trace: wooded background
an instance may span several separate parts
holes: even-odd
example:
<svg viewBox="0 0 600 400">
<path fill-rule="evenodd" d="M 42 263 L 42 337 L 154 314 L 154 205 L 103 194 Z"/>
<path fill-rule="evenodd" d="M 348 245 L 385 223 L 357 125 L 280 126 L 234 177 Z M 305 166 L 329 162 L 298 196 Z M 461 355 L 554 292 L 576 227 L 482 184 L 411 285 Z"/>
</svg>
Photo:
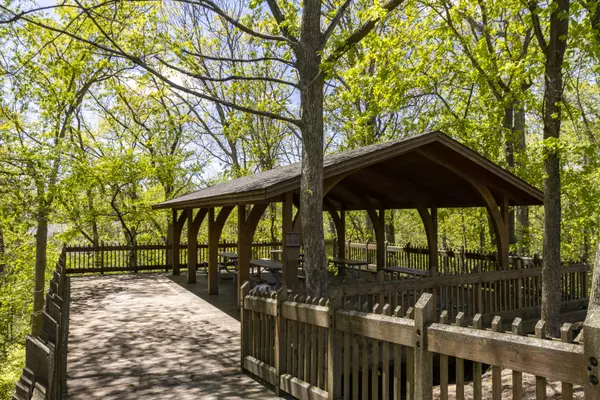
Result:
<svg viewBox="0 0 600 400">
<path fill-rule="evenodd" d="M 30 330 L 36 277 L 43 286 L 45 265 L 53 265 L 62 243 L 164 243 L 170 213 L 151 211 L 151 205 L 217 182 L 300 161 L 311 134 L 321 135 L 325 154 L 439 129 L 538 187 L 547 193 L 546 229 L 556 234 L 543 250 L 544 210 L 538 207 L 512 209 L 511 252 L 555 254 L 564 260 L 590 260 L 600 235 L 600 99 L 600 9 L 596 0 L 568 1 L 467 0 L 343 1 L 228 1 L 180 0 L 171 2 L 67 1 L 59 3 L 0 0 L 0 313 L 0 398 L 9 398 L 22 367 L 24 336 Z M 494 251 L 486 210 L 439 209 L 439 242 L 444 247 Z M 425 233 L 416 211 L 390 211 L 385 232 L 390 243 L 425 244 Z M 306 105 L 318 94 L 305 90 L 315 79 L 322 81 L 323 129 L 306 130 Z M 346 239 L 363 242 L 375 239 L 367 214 L 349 211 Z M 257 229 L 256 240 L 279 240 L 281 212 L 277 206 L 271 206 Z M 236 239 L 235 214 L 224 230 L 224 240 Z M 325 237 L 333 237 L 334 232 L 326 215 L 324 222 Z M 207 241 L 204 228 L 198 241 Z M 318 18 L 309 24 L 313 10 Z"/>
</svg>

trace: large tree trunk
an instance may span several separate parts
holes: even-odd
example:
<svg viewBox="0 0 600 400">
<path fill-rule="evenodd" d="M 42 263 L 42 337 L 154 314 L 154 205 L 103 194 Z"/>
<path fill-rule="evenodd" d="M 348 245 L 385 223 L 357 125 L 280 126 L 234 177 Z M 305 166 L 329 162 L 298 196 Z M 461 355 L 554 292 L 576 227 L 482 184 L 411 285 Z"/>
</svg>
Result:
<svg viewBox="0 0 600 400">
<path fill-rule="evenodd" d="M 514 172 L 515 166 L 515 149 L 514 122 L 514 109 L 511 107 L 506 107 L 504 110 L 503 126 L 505 135 L 505 157 L 508 167 L 511 172 Z M 509 243 L 512 244 L 516 243 L 515 226 L 515 215 L 514 208 L 510 207 L 509 212 L 508 220 L 509 238 Z"/>
<path fill-rule="evenodd" d="M 37 218 L 36 241 L 35 275 L 34 290 L 34 297 L 32 323 L 32 335 L 37 336 L 41 332 L 42 324 L 42 312 L 44 304 L 44 298 L 45 278 L 47 258 L 48 224 L 48 209 L 43 202 L 39 206 Z"/>
<path fill-rule="evenodd" d="M 544 113 L 544 170 L 546 176 L 544 180 L 544 205 L 545 203 L 542 285 L 542 310 L 541 317 L 547 322 L 549 334 L 557 337 L 559 333 L 559 327 L 561 264 L 560 248 L 561 244 L 561 195 L 560 162 L 558 144 L 561 126 L 561 105 L 563 93 L 563 74 L 562 65 L 567 44 L 566 39 L 568 32 L 569 14 L 569 0 L 557 0 L 550 18 L 550 36 L 546 52 L 545 76 Z"/>
<path fill-rule="evenodd" d="M 600 308 L 600 242 L 598 242 L 597 249 L 595 257 L 595 262 L 593 268 L 593 272 L 591 290 L 589 294 L 589 300 L 588 311 Z"/>
<path fill-rule="evenodd" d="M 301 38 L 297 54 L 301 100 L 302 142 L 302 172 L 300 193 L 302 233 L 303 233 L 307 295 L 321 297 L 326 297 L 328 285 L 327 278 L 327 268 L 324 242 L 323 219 L 323 153 L 324 133 L 323 108 L 324 76 L 320 72 L 322 44 L 321 23 L 321 0 L 306 0 L 302 15 Z"/>
<path fill-rule="evenodd" d="M 520 176 L 524 175 L 522 169 L 527 167 L 523 162 L 526 148 L 525 133 L 526 126 L 525 115 L 525 109 L 523 103 L 518 103 L 515 107 L 513 130 L 513 136 L 515 139 L 516 151 L 519 156 L 516 160 L 515 164 Z M 529 229 L 529 210 L 528 206 L 518 206 L 516 209 L 516 224 L 517 242 L 519 245 L 519 252 L 521 255 L 525 255 L 529 253 L 530 244 Z"/>
</svg>

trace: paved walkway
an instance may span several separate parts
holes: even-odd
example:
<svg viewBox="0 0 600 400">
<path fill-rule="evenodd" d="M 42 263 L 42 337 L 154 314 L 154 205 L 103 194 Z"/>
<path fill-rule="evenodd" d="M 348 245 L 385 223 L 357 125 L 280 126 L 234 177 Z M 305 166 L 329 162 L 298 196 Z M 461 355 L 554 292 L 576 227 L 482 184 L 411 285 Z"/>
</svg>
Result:
<svg viewBox="0 0 600 400">
<path fill-rule="evenodd" d="M 164 274 L 138 274 L 84 277 L 73 277 L 68 360 L 68 390 L 70 399 L 199 399 L 275 399 L 275 395 L 247 376 L 239 373 L 239 318 L 231 282 L 223 282 L 220 296 L 207 296 L 204 274 L 198 273 L 198 285 L 185 285 L 185 276 L 174 277 Z"/>
</svg>

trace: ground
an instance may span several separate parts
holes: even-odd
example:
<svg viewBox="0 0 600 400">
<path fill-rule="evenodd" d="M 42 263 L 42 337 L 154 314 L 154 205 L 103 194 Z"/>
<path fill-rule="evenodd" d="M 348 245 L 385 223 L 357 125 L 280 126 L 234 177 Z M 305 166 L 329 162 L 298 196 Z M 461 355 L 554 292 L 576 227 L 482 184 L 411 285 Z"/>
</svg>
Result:
<svg viewBox="0 0 600 400">
<path fill-rule="evenodd" d="M 69 399 L 186 399 L 277 399 L 275 395 L 250 377 L 240 373 L 239 350 L 239 314 L 237 310 L 234 290 L 231 281 L 222 281 L 220 296 L 209 296 L 206 291 L 207 286 L 204 276 L 199 272 L 197 285 L 187 285 L 185 276 L 174 277 L 164 274 L 136 274 L 102 276 L 72 277 L 71 309 L 68 363 L 68 389 Z"/>
</svg>

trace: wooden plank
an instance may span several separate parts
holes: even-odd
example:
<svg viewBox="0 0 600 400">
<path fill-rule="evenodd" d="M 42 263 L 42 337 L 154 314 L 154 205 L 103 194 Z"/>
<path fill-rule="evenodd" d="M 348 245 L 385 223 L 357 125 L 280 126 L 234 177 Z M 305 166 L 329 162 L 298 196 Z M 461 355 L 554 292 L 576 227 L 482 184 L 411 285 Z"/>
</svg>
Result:
<svg viewBox="0 0 600 400">
<path fill-rule="evenodd" d="M 473 392 L 474 400 L 482 400 L 482 363 L 476 361 L 473 365 Z M 473 320 L 473 329 L 483 329 L 482 318 L 481 314 L 476 314 Z"/>
<path fill-rule="evenodd" d="M 448 400 L 448 374 L 449 370 L 448 361 L 448 356 L 445 354 L 440 354 L 440 396 L 441 400 Z M 447 311 L 443 311 L 440 316 L 440 324 L 448 324 L 448 315 Z M 396 399 L 400 397 L 395 397 Z"/>
<path fill-rule="evenodd" d="M 502 396 L 502 367 L 495 365 L 492 368 L 492 398 L 495 400 L 500 400 Z M 497 316 L 493 319 L 492 326 L 492 332 L 499 332 L 501 324 L 501 318 Z"/>
<path fill-rule="evenodd" d="M 561 341 L 565 343 L 572 343 L 573 339 L 573 334 L 572 325 L 569 323 L 565 323 L 561 328 Z M 561 392 L 563 400 L 573 400 L 573 384 L 566 382 L 561 382 Z"/>
<path fill-rule="evenodd" d="M 456 376 L 456 381 L 455 385 L 456 389 L 456 400 L 464 400 L 464 359 L 460 357 L 456 357 L 456 368 L 455 372 Z M 459 312 L 455 319 L 456 326 L 450 328 L 458 328 L 464 325 L 464 312 Z M 428 338 L 429 336 L 428 349 L 431 349 L 432 339 L 430 335 L 431 329 L 432 328 L 428 329 Z M 444 354 L 448 354 L 445 350 Z"/>
<path fill-rule="evenodd" d="M 277 301 L 273 299 L 263 298 L 256 296 L 248 296 L 244 298 L 244 308 L 252 311 L 273 316 L 277 316 Z"/>
<path fill-rule="evenodd" d="M 432 353 L 428 351 L 428 336 L 426 332 L 429 324 L 433 322 L 434 318 L 434 304 L 433 295 L 429 293 L 423 293 L 415 305 L 415 348 L 414 352 L 415 356 L 415 398 L 425 400 L 432 399 L 433 366 Z"/>
<path fill-rule="evenodd" d="M 276 386 L 277 380 L 277 376 L 275 368 L 251 356 L 246 356 L 244 359 L 244 368 L 248 371 L 269 383 Z"/>
<path fill-rule="evenodd" d="M 583 366 L 582 348 L 578 345 L 545 340 L 471 329 L 455 326 L 450 326 L 434 323 L 428 330 L 428 351 L 436 352 L 511 369 L 523 370 L 535 375 L 544 376 L 551 380 L 564 381 L 576 384 L 583 384 L 582 370 Z M 558 364 L 562 368 L 555 368 Z"/>
<path fill-rule="evenodd" d="M 329 320 L 328 307 L 324 306 L 301 303 L 286 301 L 281 306 L 281 311 L 283 318 L 321 327 L 326 328 L 329 326 Z"/>
<path fill-rule="evenodd" d="M 513 370 L 512 377 L 512 390 L 513 400 L 522 400 L 522 372 L 520 371 Z M 512 324 L 512 334 L 515 335 L 519 335 L 519 336 L 523 335 L 523 326 L 521 318 L 516 318 Z"/>
<path fill-rule="evenodd" d="M 368 313 L 351 310 L 339 310 L 336 314 L 336 329 L 345 332 L 349 332 L 374 339 L 407 346 L 413 347 L 415 342 L 414 321 L 406 318 L 400 318 L 378 314 Z"/>
<path fill-rule="evenodd" d="M 547 379 L 545 374 L 536 374 L 536 400 L 546 400 L 546 393 Z M 536 324 L 535 330 L 535 334 L 536 338 L 543 340 L 546 336 L 546 325 L 545 321 L 541 320 Z M 554 368 L 559 364 L 553 365 L 548 365 L 549 367 Z M 560 367 L 567 367 L 565 364 Z M 546 361 L 551 363 L 551 360 Z"/>
<path fill-rule="evenodd" d="M 346 331 L 343 335 L 343 378 L 342 376 L 343 384 L 343 396 L 344 400 L 350 400 L 350 356 L 351 350 L 350 346 L 351 340 L 351 334 Z"/>
<path fill-rule="evenodd" d="M 329 396 L 327 392 L 319 388 L 297 378 L 289 374 L 285 374 L 280 377 L 280 388 L 287 393 L 298 399 L 305 400 L 328 400 Z"/>
</svg>

